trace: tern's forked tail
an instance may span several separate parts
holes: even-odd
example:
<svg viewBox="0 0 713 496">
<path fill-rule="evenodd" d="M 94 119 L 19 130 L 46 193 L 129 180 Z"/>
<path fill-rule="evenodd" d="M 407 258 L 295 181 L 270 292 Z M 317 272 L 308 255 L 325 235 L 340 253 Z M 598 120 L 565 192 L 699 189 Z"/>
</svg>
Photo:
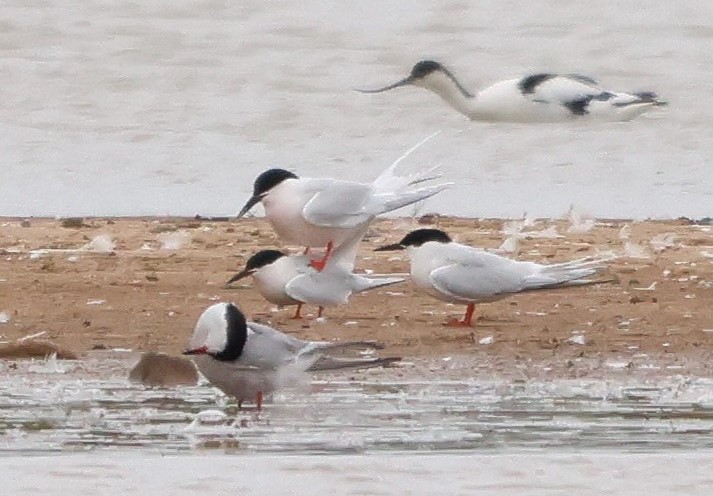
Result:
<svg viewBox="0 0 713 496">
<path fill-rule="evenodd" d="M 595 275 L 607 267 L 605 263 L 612 258 L 601 258 L 599 259 L 582 259 L 561 263 L 543 266 L 537 273 L 525 278 L 525 289 L 538 289 L 580 285 L 584 285 L 608 281 L 593 281 L 587 278 Z"/>
<path fill-rule="evenodd" d="M 387 367 L 402 360 L 401 357 L 371 358 L 340 358 L 325 356 L 317 360 L 307 371 L 323 371 L 343 369 L 357 368 Z"/>
<path fill-rule="evenodd" d="M 399 283 L 407 280 L 403 277 L 366 277 L 354 274 L 353 283 L 353 287 L 352 289 L 354 293 L 358 293 L 366 291 Z"/>
</svg>

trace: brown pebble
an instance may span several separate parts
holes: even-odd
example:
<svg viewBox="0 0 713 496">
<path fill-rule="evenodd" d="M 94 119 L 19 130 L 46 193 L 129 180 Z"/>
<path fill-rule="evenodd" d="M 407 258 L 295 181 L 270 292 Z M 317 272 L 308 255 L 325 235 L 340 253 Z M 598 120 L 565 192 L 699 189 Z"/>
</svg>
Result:
<svg viewBox="0 0 713 496">
<path fill-rule="evenodd" d="M 147 386 L 162 387 L 172 387 L 180 385 L 195 385 L 198 380 L 198 374 L 196 369 L 191 361 L 180 357 L 170 356 L 162 353 L 152 352 L 146 352 L 142 356 L 138 363 L 134 367 L 129 374 L 129 379 L 133 382 L 140 383 Z"/>
<path fill-rule="evenodd" d="M 61 226 L 67 228 L 80 228 L 85 226 L 83 218 L 75 217 L 67 218 L 61 220 Z"/>
<path fill-rule="evenodd" d="M 74 352 L 62 348 L 49 342 L 40 340 L 28 340 L 30 341 L 0 345 L 0 358 L 22 359 L 33 358 L 42 358 L 56 353 L 58 359 L 63 359 L 76 360 L 77 356 Z"/>
</svg>

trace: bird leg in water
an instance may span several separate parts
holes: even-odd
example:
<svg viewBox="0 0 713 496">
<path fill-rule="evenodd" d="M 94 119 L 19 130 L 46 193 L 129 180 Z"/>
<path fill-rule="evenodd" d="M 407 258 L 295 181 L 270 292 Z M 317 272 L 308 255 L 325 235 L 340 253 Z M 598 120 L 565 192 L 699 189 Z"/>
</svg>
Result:
<svg viewBox="0 0 713 496">
<path fill-rule="evenodd" d="M 257 410 L 260 411 L 262 410 L 263 398 L 263 394 L 262 390 L 258 390 L 256 396 L 256 398 Z"/>
<path fill-rule="evenodd" d="M 467 307 L 463 320 L 452 319 L 445 323 L 444 325 L 448 327 L 472 327 L 472 320 L 475 308 L 475 303 L 470 303 Z"/>
<path fill-rule="evenodd" d="M 331 241 L 327 244 L 325 256 L 320 260 L 314 260 L 310 261 L 310 266 L 317 270 L 319 273 L 323 270 L 332 252 L 333 247 L 333 243 Z"/>
<path fill-rule="evenodd" d="M 301 312 L 300 314 L 303 303 L 299 303 L 301 304 L 298 304 L 295 314 L 290 318 L 293 319 L 302 319 Z"/>
</svg>

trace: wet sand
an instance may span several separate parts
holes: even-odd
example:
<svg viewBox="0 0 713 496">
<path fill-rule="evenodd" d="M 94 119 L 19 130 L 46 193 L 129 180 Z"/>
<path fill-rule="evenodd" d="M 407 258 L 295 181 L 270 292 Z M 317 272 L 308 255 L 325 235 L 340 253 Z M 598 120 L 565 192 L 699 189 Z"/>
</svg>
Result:
<svg viewBox="0 0 713 496">
<path fill-rule="evenodd" d="M 461 316 L 465 308 L 435 301 L 407 282 L 353 297 L 348 305 L 326 310 L 326 320 L 292 320 L 293 309 L 277 309 L 253 290 L 251 280 L 230 289 L 224 283 L 260 248 L 283 247 L 264 219 L 230 220 L 199 220 L 183 218 L 95 218 L 74 222 L 52 219 L 4 219 L 0 219 L 0 341 L 12 343 L 31 334 L 81 355 L 91 350 L 122 348 L 177 354 L 183 349 L 202 310 L 217 300 L 233 300 L 253 319 L 272 324 L 299 337 L 314 339 L 376 339 L 386 346 L 384 354 L 412 357 L 484 356 L 489 367 L 471 373 L 509 377 L 536 370 L 555 377 L 592 376 L 614 368 L 639 371 L 644 361 L 651 370 L 646 373 L 713 375 L 713 226 L 694 225 L 685 220 L 632 222 L 626 221 L 599 221 L 588 232 L 570 232 L 570 220 L 542 220 L 524 229 L 516 252 L 508 255 L 519 259 L 551 263 L 611 252 L 619 256 L 604 276 L 616 282 L 593 286 L 523 294 L 479 306 L 475 328 L 447 328 L 441 324 L 450 317 Z M 509 221 L 426 216 L 420 219 L 388 219 L 375 223 L 360 247 L 356 271 L 372 270 L 376 273 L 407 273 L 409 264 L 403 252 L 372 252 L 374 247 L 394 242 L 414 228 L 434 225 L 448 232 L 458 241 L 487 248 L 498 248 L 508 236 L 501 231 Z M 306 316 L 316 312 L 316 308 L 307 308 Z M 558 237 L 537 237 L 556 233 Z"/>
</svg>

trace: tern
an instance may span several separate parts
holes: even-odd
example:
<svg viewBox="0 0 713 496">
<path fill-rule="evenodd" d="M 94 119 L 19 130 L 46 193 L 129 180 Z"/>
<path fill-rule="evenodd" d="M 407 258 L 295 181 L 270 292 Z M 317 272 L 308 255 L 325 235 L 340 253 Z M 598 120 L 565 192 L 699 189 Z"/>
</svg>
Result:
<svg viewBox="0 0 713 496">
<path fill-rule="evenodd" d="M 385 358 L 351 358 L 330 356 L 330 352 L 348 349 L 378 349 L 378 344 L 368 341 L 344 342 L 304 341 L 284 334 L 268 326 L 248 321 L 234 303 L 222 302 L 208 307 L 198 319 L 194 331 L 184 355 L 193 355 L 194 363 L 211 384 L 237 399 L 240 407 L 244 400 L 255 398 L 258 409 L 262 407 L 263 395 L 271 393 L 304 372 L 380 366 L 388 365 L 400 359 L 395 357 Z"/>
<path fill-rule="evenodd" d="M 576 74 L 562 74 L 540 73 L 498 82 L 474 94 L 465 89 L 452 73 L 440 63 L 428 59 L 414 65 L 408 77 L 382 88 L 372 90 L 358 89 L 361 93 L 377 93 L 408 85 L 421 86 L 439 95 L 444 101 L 471 120 L 498 122 L 557 122 L 588 117 L 605 121 L 628 121 L 654 107 L 667 104 L 650 91 L 629 93 L 604 90 L 593 78 Z"/>
<path fill-rule="evenodd" d="M 448 187 L 450 183 L 413 187 L 441 176 L 433 173 L 435 168 L 405 176 L 396 176 L 394 170 L 402 160 L 433 136 L 425 139 L 409 150 L 370 183 L 359 183 L 327 178 L 301 178 L 289 171 L 282 169 L 270 169 L 260 174 L 255 181 L 252 195 L 238 215 L 239 219 L 259 202 L 263 204 L 267 218 L 280 238 L 287 242 L 307 247 L 307 251 L 312 247 L 327 247 L 323 259 L 311 261 L 312 266 L 318 270 L 323 269 L 333 249 L 352 236 L 355 231 L 365 229 L 377 216 L 431 197 Z"/>
<path fill-rule="evenodd" d="M 323 307 L 346 304 L 350 295 L 405 281 L 404 277 L 367 277 L 353 273 L 354 265 L 358 244 L 364 234 L 364 230 L 353 233 L 355 234 L 336 248 L 322 271 L 318 271 L 310 265 L 311 259 L 308 255 L 287 255 L 283 252 L 271 249 L 257 252 L 247 260 L 245 268 L 230 279 L 227 284 L 235 282 L 248 276 L 252 276 L 261 295 L 270 302 L 280 306 L 298 305 L 294 318 L 301 318 L 300 311 L 302 304 L 313 304 L 319 306 L 318 317 L 322 317 Z"/>
<path fill-rule="evenodd" d="M 594 260 L 581 259 L 569 262 L 547 265 L 523 261 L 517 261 L 482 250 L 454 242 L 446 232 L 436 229 L 418 229 L 409 233 L 397 243 L 379 247 L 374 251 L 406 250 L 410 259 L 410 273 L 415 285 L 433 297 L 442 301 L 468 305 L 463 320 L 452 319 L 445 324 L 451 326 L 471 326 L 476 303 L 495 301 L 520 292 L 606 282 L 584 279 L 595 274 L 604 268 L 604 259 Z"/>
</svg>

